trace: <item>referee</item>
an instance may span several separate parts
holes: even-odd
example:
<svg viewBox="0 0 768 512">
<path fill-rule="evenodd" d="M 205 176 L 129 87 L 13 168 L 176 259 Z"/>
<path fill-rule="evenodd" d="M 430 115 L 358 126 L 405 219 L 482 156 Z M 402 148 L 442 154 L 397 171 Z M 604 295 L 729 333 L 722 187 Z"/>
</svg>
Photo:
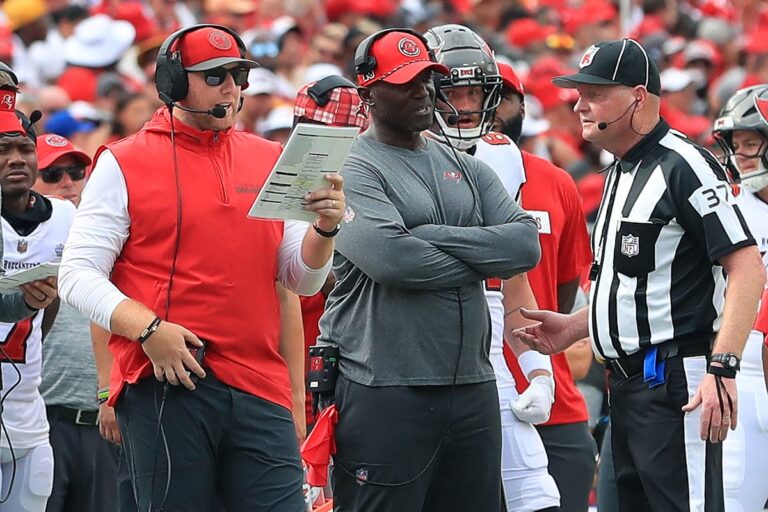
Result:
<svg viewBox="0 0 768 512">
<path fill-rule="evenodd" d="M 766 275 L 758 251 L 733 198 L 722 168 L 711 154 L 672 129 L 659 117 L 660 83 L 658 70 L 639 43 L 625 39 L 598 43 L 585 50 L 576 74 L 553 78 L 555 85 L 578 89 L 580 98 L 574 109 L 581 119 L 583 137 L 617 156 L 608 174 L 592 241 L 594 256 L 590 308 L 568 315 L 545 311 L 524 314 L 542 323 L 514 332 L 520 340 L 545 353 L 558 352 L 589 333 L 595 351 L 608 364 L 613 454 L 621 511 L 686 511 L 716 512 L 724 510 L 720 443 L 737 420 L 736 374 L 745 342 L 753 323 Z"/>
</svg>

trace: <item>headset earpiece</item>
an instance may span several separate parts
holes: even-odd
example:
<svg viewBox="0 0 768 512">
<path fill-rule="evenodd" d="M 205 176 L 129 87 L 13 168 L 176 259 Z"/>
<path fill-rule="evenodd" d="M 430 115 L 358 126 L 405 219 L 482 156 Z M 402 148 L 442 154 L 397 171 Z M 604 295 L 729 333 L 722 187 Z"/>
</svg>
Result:
<svg viewBox="0 0 768 512">
<path fill-rule="evenodd" d="M 200 24 L 176 31 L 167 38 L 160 47 L 156 63 L 155 77 L 156 89 L 160 98 L 164 103 L 168 104 L 182 100 L 187 96 L 189 84 L 187 73 L 183 65 L 180 52 L 173 48 L 175 43 L 188 33 L 205 28 L 215 28 L 232 35 L 237 44 L 241 58 L 245 58 L 247 50 L 239 35 L 228 27 L 214 24 Z M 243 85 L 243 89 L 247 87 L 247 83 Z"/>
<path fill-rule="evenodd" d="M 388 28 L 375 33 L 369 36 L 360 43 L 356 50 L 354 59 L 355 71 L 358 75 L 366 75 L 373 72 L 377 65 L 376 58 L 370 54 L 371 48 L 376 41 L 386 35 L 392 32 L 398 32 L 410 34 L 423 42 L 428 51 L 428 56 L 431 61 L 436 62 L 436 58 L 433 50 L 429 48 L 428 42 L 423 35 L 411 29 L 405 28 Z"/>
</svg>

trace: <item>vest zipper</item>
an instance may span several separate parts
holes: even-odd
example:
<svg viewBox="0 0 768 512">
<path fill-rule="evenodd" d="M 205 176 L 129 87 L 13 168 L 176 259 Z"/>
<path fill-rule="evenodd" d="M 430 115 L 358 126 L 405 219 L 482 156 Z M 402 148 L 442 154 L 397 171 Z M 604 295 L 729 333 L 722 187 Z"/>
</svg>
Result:
<svg viewBox="0 0 768 512">
<path fill-rule="evenodd" d="M 210 159 L 218 179 L 220 188 L 220 199 L 224 204 L 229 205 L 229 198 L 225 181 L 225 176 L 218 164 L 217 159 L 212 156 L 211 155 Z M 219 133 L 215 132 L 213 136 L 213 144 L 218 143 Z"/>
</svg>

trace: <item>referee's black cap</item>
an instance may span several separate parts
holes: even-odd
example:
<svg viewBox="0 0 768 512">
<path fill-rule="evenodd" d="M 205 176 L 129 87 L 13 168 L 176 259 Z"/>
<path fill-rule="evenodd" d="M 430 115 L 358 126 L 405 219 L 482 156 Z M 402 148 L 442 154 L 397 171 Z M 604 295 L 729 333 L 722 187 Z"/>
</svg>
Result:
<svg viewBox="0 0 768 512">
<path fill-rule="evenodd" d="M 598 42 L 587 49 L 580 60 L 578 73 L 556 77 L 551 80 L 556 85 L 563 88 L 574 88 L 579 84 L 608 85 L 625 85 L 631 87 L 643 84 L 650 93 L 660 96 L 661 92 L 660 77 L 658 69 L 654 61 L 650 59 L 647 53 L 640 43 L 632 39 L 626 38 L 619 40 Z"/>
</svg>

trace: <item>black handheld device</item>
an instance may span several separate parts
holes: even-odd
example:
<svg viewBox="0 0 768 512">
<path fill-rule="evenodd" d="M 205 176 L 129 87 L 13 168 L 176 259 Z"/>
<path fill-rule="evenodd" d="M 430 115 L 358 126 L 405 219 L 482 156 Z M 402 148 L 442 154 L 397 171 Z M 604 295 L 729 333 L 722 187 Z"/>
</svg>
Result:
<svg viewBox="0 0 768 512">
<path fill-rule="evenodd" d="M 202 346 L 198 347 L 188 346 L 190 353 L 194 356 L 197 363 L 202 366 L 203 359 L 204 359 L 207 346 L 206 340 L 200 339 Z M 194 373 L 190 373 L 190 378 L 195 384 L 198 380 L 198 376 Z"/>
</svg>

